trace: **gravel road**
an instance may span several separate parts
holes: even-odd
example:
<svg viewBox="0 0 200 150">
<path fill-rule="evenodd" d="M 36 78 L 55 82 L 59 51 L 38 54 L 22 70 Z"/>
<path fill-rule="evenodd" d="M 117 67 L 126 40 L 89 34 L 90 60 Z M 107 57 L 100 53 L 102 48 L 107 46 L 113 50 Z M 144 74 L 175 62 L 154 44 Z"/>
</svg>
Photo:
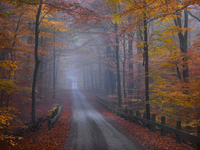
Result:
<svg viewBox="0 0 200 150">
<path fill-rule="evenodd" d="M 93 105 L 89 103 L 85 96 L 78 90 L 76 85 L 73 81 L 72 100 L 72 112 L 71 129 L 69 137 L 65 143 L 64 148 L 62 149 L 67 150 L 65 149 L 71 150 L 69 149 L 76 150 L 138 150 L 139 145 L 138 144 L 127 137 L 121 132 L 117 129 L 105 119 L 105 117 L 96 110 Z"/>
</svg>

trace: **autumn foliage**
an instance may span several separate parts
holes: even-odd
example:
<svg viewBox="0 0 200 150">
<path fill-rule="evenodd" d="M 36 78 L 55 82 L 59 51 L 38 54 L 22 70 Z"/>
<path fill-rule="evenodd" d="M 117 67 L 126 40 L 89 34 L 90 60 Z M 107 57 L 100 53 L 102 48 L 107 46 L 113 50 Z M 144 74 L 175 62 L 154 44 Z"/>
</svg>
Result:
<svg viewBox="0 0 200 150">
<path fill-rule="evenodd" d="M 5 150 L 19 150 L 36 149 L 40 150 L 45 149 L 60 149 L 62 146 L 68 135 L 68 134 L 70 127 L 70 121 L 71 111 L 70 106 L 71 108 L 71 102 L 69 96 L 71 91 L 69 90 L 61 90 L 58 96 L 56 101 L 50 97 L 48 97 L 47 101 L 44 103 L 40 103 L 40 105 L 38 109 L 37 114 L 39 114 L 39 117 L 43 117 L 47 115 L 47 113 L 51 113 L 51 111 L 55 105 L 57 102 L 57 104 L 61 101 L 65 102 L 64 103 L 60 116 L 53 128 L 50 130 L 48 130 L 47 121 L 43 122 L 42 125 L 38 131 L 31 132 L 26 130 L 22 133 L 20 133 L 20 139 L 13 140 L 14 144 L 14 146 L 6 142 L 6 140 L 0 142 L 1 145 L 5 145 L 0 149 Z M 30 117 L 25 114 L 29 113 L 30 109 L 28 109 L 23 111 L 24 115 L 22 115 L 22 120 L 27 119 Z M 68 97 L 67 99 L 65 98 Z"/>
<path fill-rule="evenodd" d="M 54 50 L 55 61 L 58 62 L 60 58 L 62 49 L 64 51 L 66 47 L 66 39 L 64 42 L 60 42 L 61 36 L 56 36 L 56 33 L 60 35 L 67 32 L 69 30 L 65 18 L 67 17 L 76 22 L 86 22 L 91 18 L 87 16 L 92 16 L 92 11 L 74 1 L 72 2 L 68 2 L 60 0 L 56 1 L 42 1 L 33 0 L 35 1 L 13 0 L 12 1 L 6 0 L 2 0 L 0 6 L 0 80 L 0 139 L 4 141 L 4 139 L 13 144 L 13 140 L 18 137 L 13 136 L 13 127 L 17 124 L 21 127 L 27 128 L 23 125 L 31 119 L 33 121 L 28 124 L 35 124 L 38 117 L 37 115 L 42 111 L 35 107 L 38 102 L 44 102 L 47 92 L 51 91 L 52 81 L 50 74 L 52 73 L 52 54 Z M 30 111 L 26 120 L 19 120 L 24 116 L 20 114 L 27 107 L 32 110 L 31 112 L 32 116 L 30 118 Z M 64 71 L 61 71 L 62 73 L 57 73 L 59 71 L 57 68 L 55 73 L 58 74 L 54 80 L 60 81 L 61 75 Z M 56 41 L 52 40 L 56 37 Z M 55 66 L 58 68 L 58 64 Z"/>
<path fill-rule="evenodd" d="M 150 119 L 150 114 L 155 113 L 159 121 L 161 116 L 165 116 L 167 125 L 174 126 L 172 121 L 177 120 L 181 120 L 183 129 L 190 127 L 195 131 L 200 122 L 200 105 L 199 101 L 200 97 L 200 68 L 200 32 L 199 28 L 200 22 L 200 2 L 197 0 L 142 0 L 138 1 L 122 0 L 105 0 L 101 1 L 93 0 L 1 0 L 0 3 L 0 141 L 6 141 L 12 145 L 19 142 L 21 136 L 15 136 L 15 129 L 26 130 L 26 125 L 36 124 L 38 118 L 46 115 L 47 111 L 53 107 L 53 102 L 44 109 L 40 107 L 47 102 L 48 96 L 53 92 L 55 96 L 59 89 L 64 89 L 71 86 L 66 80 L 69 75 L 78 77 L 78 88 L 98 92 L 112 99 L 115 104 L 119 106 L 126 107 L 148 113 L 147 119 Z M 42 134 L 40 138 L 35 138 L 36 142 L 44 138 Z M 32 148 L 31 141 L 26 141 Z M 41 132 L 48 132 L 41 128 Z M 52 144 L 49 149 L 54 148 Z M 193 132 L 190 134 L 197 134 Z"/>
<path fill-rule="evenodd" d="M 126 73 L 127 82 L 133 82 L 135 86 L 134 88 L 130 89 L 127 83 L 127 91 L 131 90 L 134 92 L 126 98 L 124 95 L 124 101 L 123 106 L 127 106 L 136 110 L 141 109 L 145 110 L 144 106 L 150 104 L 151 113 L 156 113 L 159 120 L 162 116 L 166 116 L 168 125 L 173 120 L 181 120 L 183 123 L 183 127 L 190 126 L 195 129 L 199 123 L 199 113 L 200 109 L 199 102 L 199 66 L 199 41 L 199 28 L 194 25 L 199 23 L 199 2 L 190 0 L 186 1 L 164 1 L 160 0 L 156 1 L 147 0 L 137 1 L 122 0 L 116 1 L 112 0 L 108 1 L 105 0 L 115 12 L 111 15 L 113 23 L 117 23 L 121 28 L 118 32 L 119 36 L 126 31 L 128 33 L 133 32 L 136 36 L 132 39 L 135 44 L 135 54 L 131 63 L 133 63 L 133 68 L 134 76 L 131 81 Z M 148 70 L 143 71 L 138 63 L 139 62 L 143 62 L 144 67 L 148 63 Z M 192 15 L 193 10 L 197 9 L 196 14 Z M 128 72 L 130 69 L 120 67 L 123 71 L 124 68 Z M 146 80 L 146 76 L 150 76 L 148 80 Z M 133 104 L 131 106 L 127 104 L 128 102 Z M 146 55 L 148 58 L 148 62 L 146 62 Z M 127 59 L 121 55 L 122 59 Z M 143 76 L 141 76 L 141 71 L 143 72 Z M 194 36 L 190 37 L 192 33 Z M 144 82 L 144 77 L 145 78 L 145 85 Z"/>
<path fill-rule="evenodd" d="M 172 149 L 175 150 L 195 150 L 195 148 L 191 147 L 186 144 L 180 144 L 176 143 L 176 139 L 171 137 L 171 135 L 163 136 L 160 135 L 160 132 L 151 132 L 148 128 L 144 128 L 141 126 L 134 124 L 136 123 L 129 122 L 129 121 L 119 117 L 110 112 L 100 105 L 95 101 L 95 94 L 92 94 L 85 92 L 84 93 L 89 100 L 98 110 L 100 112 L 107 117 L 109 121 L 114 122 L 113 125 L 114 125 L 121 130 L 127 135 L 133 139 L 137 141 L 147 149 L 150 150 L 150 149 L 155 150 L 157 149 L 162 150 Z M 101 97 L 104 98 L 105 98 L 105 96 Z"/>
</svg>

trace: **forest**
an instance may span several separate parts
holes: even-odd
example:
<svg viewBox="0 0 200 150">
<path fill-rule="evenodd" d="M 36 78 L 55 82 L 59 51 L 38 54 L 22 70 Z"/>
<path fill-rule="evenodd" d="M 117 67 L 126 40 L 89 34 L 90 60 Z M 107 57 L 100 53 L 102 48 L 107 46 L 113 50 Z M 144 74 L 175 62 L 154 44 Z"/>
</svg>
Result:
<svg viewBox="0 0 200 150">
<path fill-rule="evenodd" d="M 75 77 L 77 80 L 77 86 L 79 90 L 106 96 L 106 99 L 119 107 L 132 109 L 141 113 L 146 112 L 146 119 L 151 120 L 151 114 L 156 114 L 157 120 L 160 120 L 162 116 L 166 116 L 166 124 L 175 128 L 175 120 L 181 120 L 181 124 L 184 131 L 197 136 L 197 128 L 200 124 L 200 23 L 200 0 L 194 0 L 85 0 L 1 0 L 0 7 L 0 143 L 6 143 L 14 146 L 17 140 L 22 138 L 15 133 L 19 131 L 25 132 L 28 127 L 31 131 L 37 129 L 42 117 L 46 115 L 54 106 L 55 109 L 55 103 L 59 103 L 64 89 L 71 89 L 71 82 L 70 77 Z M 69 109 L 68 102 L 65 106 Z"/>
</svg>

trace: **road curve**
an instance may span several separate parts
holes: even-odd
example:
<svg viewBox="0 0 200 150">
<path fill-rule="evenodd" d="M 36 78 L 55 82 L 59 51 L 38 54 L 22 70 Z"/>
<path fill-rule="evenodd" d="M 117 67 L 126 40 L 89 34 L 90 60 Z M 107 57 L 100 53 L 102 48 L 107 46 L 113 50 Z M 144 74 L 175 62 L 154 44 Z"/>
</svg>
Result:
<svg viewBox="0 0 200 150">
<path fill-rule="evenodd" d="M 93 105 L 89 103 L 85 96 L 78 90 L 76 85 L 74 81 L 73 88 L 71 97 L 72 101 L 72 111 L 71 126 L 71 130 L 68 138 L 64 145 L 63 150 L 138 150 L 137 144 L 128 138 L 107 121 L 96 109 Z"/>
</svg>

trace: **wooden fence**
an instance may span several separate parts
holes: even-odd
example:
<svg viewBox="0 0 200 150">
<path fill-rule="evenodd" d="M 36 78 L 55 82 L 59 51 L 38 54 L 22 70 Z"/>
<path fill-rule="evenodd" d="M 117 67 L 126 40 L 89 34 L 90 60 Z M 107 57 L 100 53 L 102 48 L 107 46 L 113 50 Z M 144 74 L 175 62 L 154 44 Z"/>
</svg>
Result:
<svg viewBox="0 0 200 150">
<path fill-rule="evenodd" d="M 57 105 L 57 108 L 53 111 L 51 115 L 49 114 L 47 114 L 47 118 L 48 130 L 51 130 L 51 126 L 52 128 L 58 118 L 62 109 L 63 105 L 63 100 L 61 103 Z"/>
<path fill-rule="evenodd" d="M 147 120 L 146 118 L 146 114 L 144 111 L 143 116 L 142 118 L 141 115 L 139 111 L 136 111 L 136 115 L 133 114 L 135 113 L 131 110 L 126 109 L 122 110 L 122 108 L 112 106 L 110 102 L 109 104 L 108 101 L 103 100 L 97 97 L 96 96 L 96 101 L 104 107 L 110 111 L 126 119 L 130 118 L 129 119 L 129 121 L 132 122 L 134 121 L 137 125 L 141 125 L 145 128 L 148 123 L 150 126 L 150 130 L 154 132 L 156 131 L 156 126 L 160 128 L 161 135 L 165 136 L 166 131 L 168 132 L 175 133 L 176 135 L 176 141 L 177 143 L 181 143 L 181 138 L 183 137 L 189 140 L 189 141 L 196 142 L 197 144 L 197 150 L 200 150 L 200 126 L 197 127 L 197 136 L 191 135 L 185 132 L 181 131 L 181 121 L 177 121 L 177 128 L 173 128 L 166 125 L 165 124 L 165 118 L 163 115 L 161 118 L 161 123 L 156 122 L 156 114 L 152 114 L 151 116 L 151 120 Z"/>
</svg>

